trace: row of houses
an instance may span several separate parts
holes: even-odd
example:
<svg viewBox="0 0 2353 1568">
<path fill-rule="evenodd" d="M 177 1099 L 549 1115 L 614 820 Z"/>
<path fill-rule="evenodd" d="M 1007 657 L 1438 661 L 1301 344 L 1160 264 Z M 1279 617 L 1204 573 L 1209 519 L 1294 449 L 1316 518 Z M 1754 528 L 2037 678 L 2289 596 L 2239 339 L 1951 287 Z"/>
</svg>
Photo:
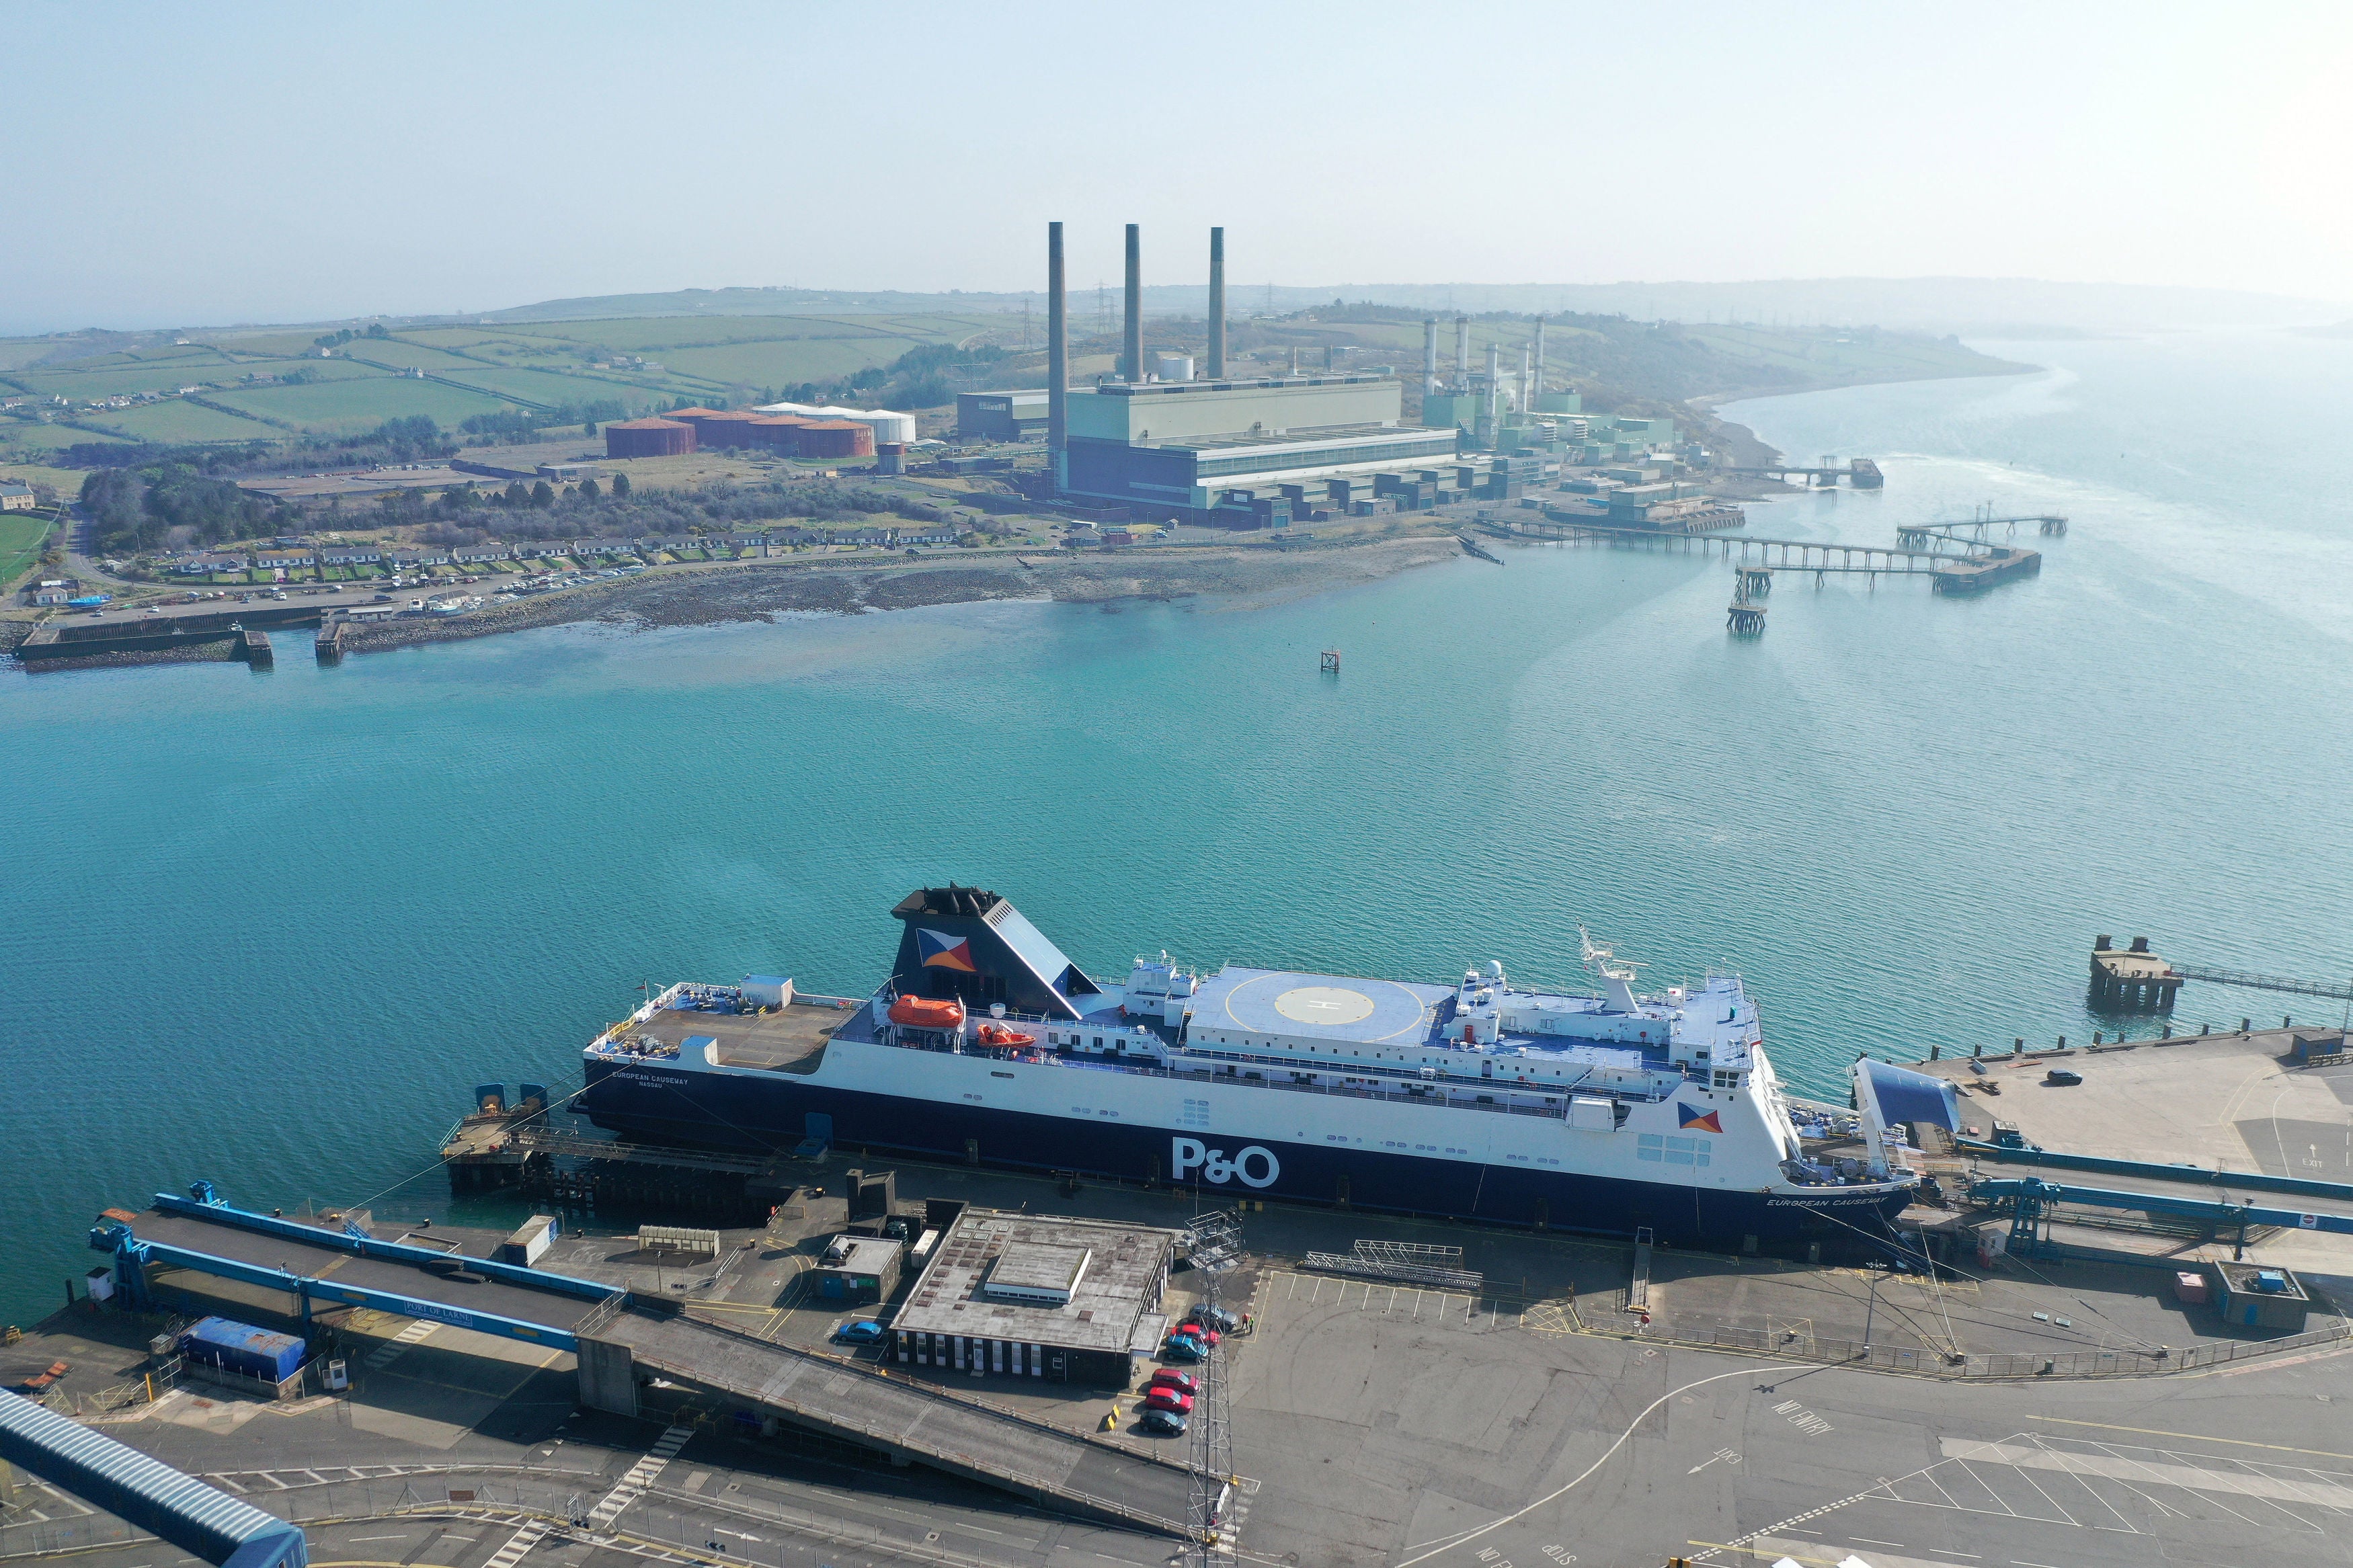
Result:
<svg viewBox="0 0 2353 1568">
<path fill-rule="evenodd" d="M 960 519 L 929 522 L 794 527 L 761 533 L 543 541 L 516 543 L 488 542 L 464 546 L 360 544 L 241 552 L 204 552 L 171 563 L 170 570 L 185 575 L 205 575 L 248 570 L 306 570 L 311 568 L 384 565 L 401 570 L 560 558 L 610 558 L 695 551 L 752 550 L 818 544 L 877 547 L 951 543 L 975 525 Z"/>
</svg>

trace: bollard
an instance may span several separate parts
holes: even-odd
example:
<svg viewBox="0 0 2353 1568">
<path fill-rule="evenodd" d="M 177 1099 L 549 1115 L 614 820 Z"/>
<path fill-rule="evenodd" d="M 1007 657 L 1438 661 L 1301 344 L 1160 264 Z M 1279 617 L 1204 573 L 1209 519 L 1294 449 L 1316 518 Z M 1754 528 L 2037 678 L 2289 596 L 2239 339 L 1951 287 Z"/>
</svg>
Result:
<svg viewBox="0 0 2353 1568">
<path fill-rule="evenodd" d="M 2057 1048 L 2063 1050 L 2066 1047 L 2066 1037 L 2063 1034 L 2057 1037 Z"/>
<path fill-rule="evenodd" d="M 1972 1045 L 1972 1058 L 1981 1058 L 1983 1053 L 1982 1043 L 1978 1043 Z"/>
<path fill-rule="evenodd" d="M 2024 1043 L 2022 1037 L 2015 1037 L 2012 1055 L 2015 1056 L 2022 1054 Z"/>
<path fill-rule="evenodd" d="M 2103 1036 L 2101 1031 L 2095 1030 L 2092 1043 L 2096 1046 L 2103 1043 Z M 2063 1036 L 2061 1042 L 2063 1046 Z"/>
</svg>

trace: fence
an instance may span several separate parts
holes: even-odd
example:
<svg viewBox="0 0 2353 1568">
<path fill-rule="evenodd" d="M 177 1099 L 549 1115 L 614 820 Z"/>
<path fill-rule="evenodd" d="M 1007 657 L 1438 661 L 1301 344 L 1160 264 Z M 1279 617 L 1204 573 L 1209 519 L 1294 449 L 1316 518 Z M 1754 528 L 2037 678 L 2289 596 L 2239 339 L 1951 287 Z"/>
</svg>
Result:
<svg viewBox="0 0 2353 1568">
<path fill-rule="evenodd" d="M 1817 1363 L 1957 1378 L 2075 1378 L 2158 1375 L 2210 1367 L 2249 1358 L 2342 1343 L 2353 1335 L 2353 1324 L 2269 1340 L 2214 1342 L 2189 1347 L 2154 1351 L 2106 1349 L 2049 1352 L 1990 1352 L 1955 1356 L 1920 1346 L 1867 1345 L 1853 1340 L 1778 1334 L 1768 1330 L 1717 1326 L 1708 1342 L 1716 1348 L 1731 1348 Z"/>
</svg>

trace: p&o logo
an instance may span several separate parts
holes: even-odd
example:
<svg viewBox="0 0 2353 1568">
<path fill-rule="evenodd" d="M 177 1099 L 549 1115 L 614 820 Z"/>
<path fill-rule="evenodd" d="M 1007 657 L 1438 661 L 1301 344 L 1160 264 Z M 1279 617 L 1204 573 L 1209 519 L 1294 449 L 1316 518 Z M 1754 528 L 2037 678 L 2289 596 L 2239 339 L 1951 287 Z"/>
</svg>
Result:
<svg viewBox="0 0 2353 1568">
<path fill-rule="evenodd" d="M 1253 1189 L 1263 1189 L 1273 1184 L 1281 1172 L 1276 1155 L 1261 1145 L 1246 1146 L 1229 1158 L 1224 1150 L 1208 1148 L 1198 1139 L 1178 1136 L 1172 1141 L 1172 1176 L 1179 1183 L 1197 1169 L 1203 1180 L 1217 1185 L 1236 1179 Z"/>
</svg>

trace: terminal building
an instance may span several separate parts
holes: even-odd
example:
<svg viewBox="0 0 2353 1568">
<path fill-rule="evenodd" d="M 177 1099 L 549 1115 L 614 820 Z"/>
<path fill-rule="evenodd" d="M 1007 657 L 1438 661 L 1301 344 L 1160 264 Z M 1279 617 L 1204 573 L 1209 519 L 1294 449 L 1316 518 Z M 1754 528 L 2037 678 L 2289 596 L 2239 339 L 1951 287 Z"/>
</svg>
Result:
<svg viewBox="0 0 2353 1568">
<path fill-rule="evenodd" d="M 1069 393 L 1066 492 L 1075 500 L 1127 506 L 1139 518 L 1208 522 L 1240 521 L 1221 514 L 1239 510 L 1254 524 L 1289 520 L 1250 504 L 1283 497 L 1286 487 L 1324 490 L 1324 481 L 1454 458 L 1458 432 L 1403 424 L 1401 383 L 1375 374 L 1333 374 L 1255 380 L 1110 383 Z"/>
<path fill-rule="evenodd" d="M 1155 1355 L 1168 1324 L 1161 1307 L 1179 1233 L 1151 1226 L 970 1208 L 955 1218 L 892 1321 L 895 1361 L 940 1375 L 1005 1376 L 1123 1388 L 1133 1381 L 1137 1363 Z"/>
</svg>

